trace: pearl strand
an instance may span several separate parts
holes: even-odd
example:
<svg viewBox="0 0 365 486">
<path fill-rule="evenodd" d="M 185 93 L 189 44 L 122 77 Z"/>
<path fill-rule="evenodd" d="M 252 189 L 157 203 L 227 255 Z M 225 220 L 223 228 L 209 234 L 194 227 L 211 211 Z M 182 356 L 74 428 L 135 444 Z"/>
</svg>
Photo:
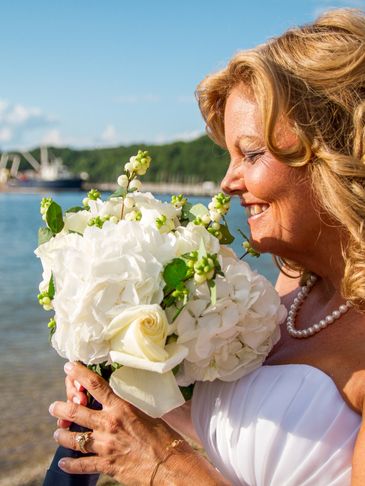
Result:
<svg viewBox="0 0 365 486">
<path fill-rule="evenodd" d="M 311 275 L 304 286 L 302 286 L 290 307 L 286 322 L 287 330 L 290 335 L 295 338 L 307 338 L 319 332 L 338 319 L 352 307 L 352 303 L 347 300 L 345 304 L 341 304 L 338 309 L 329 314 L 318 322 L 307 328 L 302 330 L 295 329 L 295 320 L 299 308 L 307 297 L 311 289 L 317 280 L 316 275 Z"/>
</svg>

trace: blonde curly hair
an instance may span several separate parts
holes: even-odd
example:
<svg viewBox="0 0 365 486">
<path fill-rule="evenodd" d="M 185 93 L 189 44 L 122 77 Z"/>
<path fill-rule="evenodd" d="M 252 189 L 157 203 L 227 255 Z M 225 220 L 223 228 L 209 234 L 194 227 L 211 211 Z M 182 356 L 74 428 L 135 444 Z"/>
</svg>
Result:
<svg viewBox="0 0 365 486">
<path fill-rule="evenodd" d="M 241 84 L 250 89 L 258 104 L 263 122 L 265 144 L 268 150 L 282 161 L 296 167 L 308 165 L 314 191 L 322 208 L 332 215 L 339 227 L 348 231 L 349 243 L 343 250 L 345 261 L 345 268 L 341 291 L 344 298 L 350 300 L 359 309 L 365 309 L 365 70 L 365 13 L 355 9 L 338 9 L 326 12 L 311 24 L 289 30 L 282 35 L 254 49 L 237 53 L 224 69 L 204 79 L 199 85 L 196 93 L 200 108 L 207 125 L 207 132 L 215 142 L 225 148 L 224 125 L 224 110 L 227 97 L 233 87 Z M 283 113 L 287 116 L 298 138 L 298 144 L 285 150 L 279 149 L 275 142 L 274 131 L 278 119 Z M 292 262 L 281 260 L 281 270 L 290 269 L 300 270 L 303 276 L 306 270 Z"/>
</svg>

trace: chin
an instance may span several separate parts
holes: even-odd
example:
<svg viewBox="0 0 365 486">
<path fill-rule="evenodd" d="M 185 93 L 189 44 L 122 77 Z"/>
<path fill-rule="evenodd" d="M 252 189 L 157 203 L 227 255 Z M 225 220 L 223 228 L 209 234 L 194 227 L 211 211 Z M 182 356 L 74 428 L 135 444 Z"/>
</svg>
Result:
<svg viewBox="0 0 365 486">
<path fill-rule="evenodd" d="M 250 243 L 254 250 L 260 253 L 271 253 L 275 255 L 279 255 L 282 252 L 283 248 L 282 242 L 276 238 L 272 236 L 256 236 L 251 235 L 250 239 Z"/>
</svg>

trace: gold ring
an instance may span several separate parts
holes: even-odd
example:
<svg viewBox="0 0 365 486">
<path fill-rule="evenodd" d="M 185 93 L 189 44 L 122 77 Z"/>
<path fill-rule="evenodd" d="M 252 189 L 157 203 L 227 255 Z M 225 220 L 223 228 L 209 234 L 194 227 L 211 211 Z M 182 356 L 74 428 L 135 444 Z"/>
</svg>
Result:
<svg viewBox="0 0 365 486">
<path fill-rule="evenodd" d="M 92 433 L 93 432 L 90 431 L 86 432 L 78 433 L 76 436 L 76 441 L 78 445 L 81 452 L 85 454 L 89 452 L 86 447 L 88 443 L 92 441 L 92 436 L 91 438 Z"/>
</svg>

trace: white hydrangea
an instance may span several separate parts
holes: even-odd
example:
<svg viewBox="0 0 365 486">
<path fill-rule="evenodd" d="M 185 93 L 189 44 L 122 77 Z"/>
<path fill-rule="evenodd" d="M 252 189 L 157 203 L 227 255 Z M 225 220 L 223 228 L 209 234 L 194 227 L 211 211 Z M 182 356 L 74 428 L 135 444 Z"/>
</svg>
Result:
<svg viewBox="0 0 365 486">
<path fill-rule="evenodd" d="M 218 378 L 224 381 L 233 381 L 248 373 L 262 364 L 270 350 L 280 337 L 279 325 L 286 317 L 286 310 L 280 303 L 279 296 L 271 284 L 262 276 L 251 270 L 248 264 L 237 259 L 233 253 L 224 249 L 221 256 L 222 268 L 226 278 L 217 277 L 217 301 L 215 305 L 211 304 L 208 287 L 204 285 L 197 287 L 193 298 L 186 306 L 175 321 L 177 341 L 189 349 L 188 355 L 180 367 L 177 378 L 180 385 L 186 386 L 198 380 L 211 381 Z"/>
<path fill-rule="evenodd" d="M 117 225 L 107 221 L 101 230 L 95 226 L 85 228 L 83 237 L 73 233 L 59 235 L 39 247 L 35 252 L 41 260 L 44 269 L 42 289 L 48 283 L 52 272 L 54 279 L 56 292 L 53 302 L 57 326 L 51 342 L 60 355 L 72 361 L 79 360 L 87 364 L 108 361 L 109 342 L 105 337 L 105 331 L 111 321 L 125 306 L 158 304 L 162 301 L 164 283 L 162 277 L 162 272 L 165 264 L 175 257 L 175 239 L 169 235 L 161 235 L 158 230 L 152 227 L 146 227 L 136 222 L 121 221 Z"/>
</svg>

